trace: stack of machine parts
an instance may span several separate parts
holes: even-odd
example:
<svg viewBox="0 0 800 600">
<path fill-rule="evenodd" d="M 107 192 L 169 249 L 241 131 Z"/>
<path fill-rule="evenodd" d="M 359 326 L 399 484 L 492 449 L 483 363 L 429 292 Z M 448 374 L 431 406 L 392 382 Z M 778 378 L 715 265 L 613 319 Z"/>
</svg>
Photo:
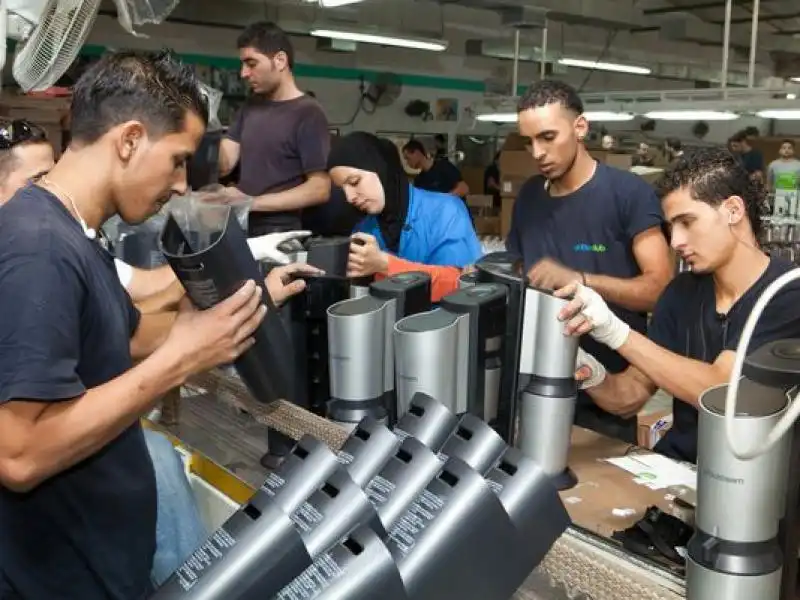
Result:
<svg viewBox="0 0 800 600">
<path fill-rule="evenodd" d="M 280 468 L 271 474 L 246 506 L 238 511 L 154 594 L 153 599 L 235 600 L 255 598 L 350 600 L 444 600 L 505 600 L 511 597 L 571 523 L 551 479 L 534 462 L 506 444 L 490 426 L 471 414 L 459 418 L 434 399 L 419 393 L 393 430 L 368 416 L 356 427 L 338 454 L 308 436 L 300 441 Z"/>
<path fill-rule="evenodd" d="M 797 560 L 798 550 L 792 524 L 797 522 L 797 450 L 792 450 L 793 436 L 792 429 L 768 450 L 749 460 L 738 459 L 731 450 L 726 441 L 725 408 L 728 384 L 708 389 L 701 397 L 699 405 L 697 509 L 695 515 L 695 533 L 687 546 L 687 599 L 692 600 L 750 600 L 790 600 L 796 597 L 795 569 L 785 569 L 793 575 L 782 579 L 785 561 Z M 794 394 L 800 379 L 800 340 L 780 340 L 759 348 L 744 360 L 744 376 L 739 383 L 734 435 L 741 440 L 764 440 L 789 409 L 789 396 Z"/>
<path fill-rule="evenodd" d="M 396 321 L 405 316 L 430 310 L 431 277 L 424 273 L 409 272 L 396 275 L 371 284 L 367 295 L 342 301 L 327 308 L 328 340 L 328 358 L 330 366 L 330 398 L 327 408 L 328 418 L 351 430 L 366 416 L 371 416 L 377 420 L 392 423 L 397 419 L 397 407 L 395 393 L 395 366 L 392 329 Z"/>
</svg>

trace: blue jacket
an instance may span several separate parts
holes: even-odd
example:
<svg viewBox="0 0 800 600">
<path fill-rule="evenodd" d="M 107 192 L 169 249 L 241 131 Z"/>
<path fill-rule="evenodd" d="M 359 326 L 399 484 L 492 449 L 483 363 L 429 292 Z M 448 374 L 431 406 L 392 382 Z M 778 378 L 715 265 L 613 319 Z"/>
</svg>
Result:
<svg viewBox="0 0 800 600">
<path fill-rule="evenodd" d="M 482 250 L 467 208 L 461 199 L 453 195 L 422 190 L 409 185 L 409 204 L 406 224 L 401 235 L 398 257 L 406 260 L 429 265 L 464 267 L 475 263 L 482 255 Z M 369 234 L 374 236 L 385 252 L 386 248 L 375 215 L 369 215 L 356 226 L 355 231 Z"/>
</svg>

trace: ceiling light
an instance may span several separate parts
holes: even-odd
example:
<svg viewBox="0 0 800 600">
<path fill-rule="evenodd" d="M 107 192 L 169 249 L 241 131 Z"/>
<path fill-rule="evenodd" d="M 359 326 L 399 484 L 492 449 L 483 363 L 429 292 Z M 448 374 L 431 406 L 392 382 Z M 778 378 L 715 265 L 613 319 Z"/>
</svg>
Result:
<svg viewBox="0 0 800 600">
<path fill-rule="evenodd" d="M 790 100 L 794 100 L 797 99 L 797 94 L 793 93 L 787 93 L 786 95 L 786 99 Z"/>
<path fill-rule="evenodd" d="M 475 117 L 476 120 L 484 122 L 503 123 L 516 123 L 518 120 L 518 112 L 499 112 L 497 113 L 490 113 L 480 114 Z"/>
<path fill-rule="evenodd" d="M 584 113 L 586 120 L 598 122 L 620 122 L 633 120 L 635 117 L 634 113 L 606 111 L 588 111 Z"/>
<path fill-rule="evenodd" d="M 800 77 L 794 77 L 790 78 L 791 81 L 796 83 L 800 83 Z"/>
<path fill-rule="evenodd" d="M 334 8 L 343 6 L 362 2 L 364 0 L 319 0 L 319 5 L 324 8 Z"/>
<path fill-rule="evenodd" d="M 756 116 L 767 119 L 786 120 L 800 120 L 800 109 L 770 109 L 756 112 Z"/>
<path fill-rule="evenodd" d="M 562 58 L 558 60 L 558 64 L 565 66 L 624 73 L 632 74 L 648 75 L 652 72 L 649 68 L 632 65 L 620 64 L 571 58 Z"/>
<path fill-rule="evenodd" d="M 740 117 L 738 114 L 728 111 L 700 110 L 667 110 L 663 111 L 654 111 L 642 115 L 646 118 L 656 120 L 681 121 L 691 120 L 720 121 L 734 120 Z"/>
<path fill-rule="evenodd" d="M 433 51 L 443 51 L 447 49 L 447 42 L 407 37 L 398 37 L 373 33 L 327 29 L 318 28 L 320 29 L 314 29 L 310 32 L 311 36 L 365 43 Z"/>
</svg>

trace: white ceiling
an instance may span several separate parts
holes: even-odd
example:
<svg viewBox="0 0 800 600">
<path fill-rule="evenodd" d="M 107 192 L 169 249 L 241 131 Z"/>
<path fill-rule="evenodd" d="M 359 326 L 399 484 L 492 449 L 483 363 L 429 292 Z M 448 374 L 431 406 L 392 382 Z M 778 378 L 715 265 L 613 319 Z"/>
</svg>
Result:
<svg viewBox="0 0 800 600">
<path fill-rule="evenodd" d="M 522 26 L 522 47 L 529 50 L 541 44 L 541 25 L 548 23 L 548 56 L 570 56 L 587 59 L 635 63 L 650 67 L 657 78 L 683 80 L 685 87 L 718 81 L 721 64 L 725 0 L 439 0 L 369 0 L 339 9 L 322 10 L 304 0 L 183 0 L 169 19 L 175 24 L 237 29 L 250 20 L 265 18 L 275 20 L 288 29 L 299 33 L 322 21 L 362 27 L 371 26 L 396 33 L 415 33 L 447 39 L 450 43 L 448 53 L 466 55 L 467 43 L 473 49 L 482 42 L 484 49 L 512 51 L 514 26 Z M 756 71 L 758 83 L 773 77 L 800 76 L 800 2 L 796 0 L 760 0 Z M 746 84 L 753 3 L 735 0 L 732 15 L 729 83 Z"/>
</svg>

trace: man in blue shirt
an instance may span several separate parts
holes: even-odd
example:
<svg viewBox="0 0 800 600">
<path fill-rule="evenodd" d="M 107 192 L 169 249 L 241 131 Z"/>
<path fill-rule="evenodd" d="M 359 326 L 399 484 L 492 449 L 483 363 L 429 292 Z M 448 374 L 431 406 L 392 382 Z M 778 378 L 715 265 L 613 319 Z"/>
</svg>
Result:
<svg viewBox="0 0 800 600">
<path fill-rule="evenodd" d="M 612 413 L 623 415 L 636 414 L 658 387 L 673 395 L 673 426 L 654 449 L 675 459 L 697 461 L 698 403 L 700 396 L 711 387 L 728 383 L 743 328 L 758 298 L 772 282 L 793 267 L 786 260 L 768 257 L 759 247 L 761 192 L 737 159 L 725 149 L 708 148 L 683 158 L 667 172 L 659 186 L 664 212 L 672 230 L 671 245 L 693 270 L 678 274 L 658 300 L 646 337 L 633 330 L 610 311 L 598 293 L 576 282 L 559 293 L 576 296 L 562 317 L 569 320 L 566 331 L 576 334 L 590 333 L 595 340 L 618 351 L 631 364 L 623 373 L 605 376 L 602 368 L 589 357 L 582 358 L 591 373 L 579 370 L 580 378 L 591 374 L 588 392 L 596 403 Z M 774 297 L 757 323 L 748 351 L 779 339 L 800 338 L 800 286 L 795 281 Z"/>
<path fill-rule="evenodd" d="M 251 334 L 263 318 L 259 288 L 252 282 L 210 311 L 139 315 L 119 281 L 110 255 L 98 244 L 97 233 L 105 220 L 118 212 L 127 222 L 140 223 L 156 212 L 173 194 L 186 191 L 186 162 L 204 134 L 207 109 L 193 73 L 168 56 L 122 53 L 105 56 L 82 76 L 72 91 L 72 142 L 59 163 L 36 185 L 28 185 L 3 206 L 0 227 L 0 451 L 0 599 L 49 600 L 68 597 L 84 600 L 140 600 L 149 593 L 156 529 L 156 491 L 154 475 L 139 420 L 165 392 L 179 386 L 192 374 L 232 361 L 252 344 Z"/>
<path fill-rule="evenodd" d="M 645 332 L 648 313 L 673 275 L 674 265 L 662 228 L 662 212 L 653 188 L 638 176 L 597 162 L 589 154 L 583 142 L 589 131 L 580 98 L 572 87 L 559 81 L 546 80 L 532 84 L 518 104 L 520 134 L 531 139 L 531 151 L 540 173 L 525 183 L 519 193 L 513 211 L 506 249 L 522 257 L 531 284 L 541 288 L 558 289 L 577 279 L 596 289 L 611 305 L 616 314 L 637 331 Z M 596 405 L 586 393 L 580 393 L 575 423 L 630 442 L 636 440 L 636 419 L 611 414 Z M 622 356 L 588 338 L 581 342 L 585 350 L 595 355 L 612 374 L 624 370 L 628 363 Z"/>
</svg>

